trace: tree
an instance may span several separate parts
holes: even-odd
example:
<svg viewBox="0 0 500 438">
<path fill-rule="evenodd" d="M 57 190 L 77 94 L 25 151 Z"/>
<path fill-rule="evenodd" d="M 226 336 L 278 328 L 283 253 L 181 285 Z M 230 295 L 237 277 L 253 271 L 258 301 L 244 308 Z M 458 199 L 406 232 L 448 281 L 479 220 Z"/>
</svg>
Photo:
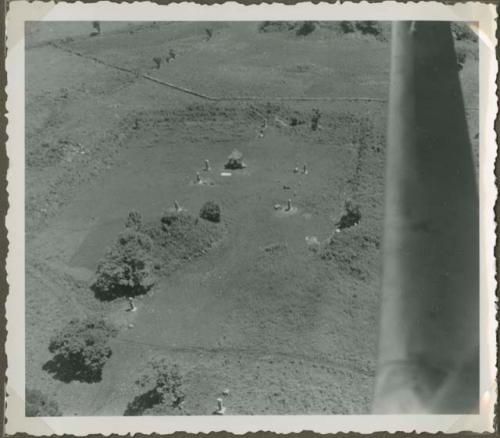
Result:
<svg viewBox="0 0 500 438">
<path fill-rule="evenodd" d="M 40 390 L 34 389 L 26 389 L 26 399 L 25 414 L 27 417 L 46 416 L 60 416 L 61 413 L 57 404 L 55 401 L 50 399 L 44 394 Z"/>
<path fill-rule="evenodd" d="M 50 339 L 49 350 L 55 356 L 44 368 L 54 373 L 61 380 L 65 381 L 78 380 L 88 382 L 100 381 L 103 366 L 112 353 L 109 343 L 109 339 L 117 335 L 117 329 L 103 320 L 98 318 L 73 319 L 61 330 Z"/>
<path fill-rule="evenodd" d="M 182 389 L 182 379 L 177 365 L 172 365 L 167 358 L 161 357 L 150 362 L 148 369 L 140 378 L 136 383 L 141 388 L 145 391 L 131 402 L 128 405 L 124 415 L 142 415 L 147 410 L 153 409 L 156 411 L 177 412 L 181 409 L 181 405 L 185 399 L 185 395 Z"/>
<path fill-rule="evenodd" d="M 117 241 L 106 253 L 103 259 L 99 262 L 96 273 L 96 278 L 92 286 L 98 297 L 106 300 L 113 299 L 119 296 L 133 296 L 147 292 L 155 284 L 154 267 L 155 263 L 151 253 L 153 244 L 149 236 L 141 232 L 128 229 L 120 234 Z"/>
</svg>

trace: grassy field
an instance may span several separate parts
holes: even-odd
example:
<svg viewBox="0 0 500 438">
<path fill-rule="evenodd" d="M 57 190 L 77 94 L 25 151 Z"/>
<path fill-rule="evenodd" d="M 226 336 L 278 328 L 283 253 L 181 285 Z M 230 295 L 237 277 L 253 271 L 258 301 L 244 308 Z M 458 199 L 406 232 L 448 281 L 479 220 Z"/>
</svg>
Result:
<svg viewBox="0 0 500 438">
<path fill-rule="evenodd" d="M 102 23 L 102 35 L 89 37 L 90 23 L 46 23 L 27 27 L 26 78 L 26 321 L 27 387 L 39 389 L 58 403 L 63 415 L 121 415 L 138 393 L 134 383 L 152 357 L 165 356 L 180 367 L 186 395 L 182 413 L 205 416 L 214 412 L 216 400 L 227 387 L 227 414 L 345 414 L 369 412 L 375 373 L 379 303 L 380 257 L 384 184 L 384 155 L 389 73 L 389 46 L 387 25 L 379 35 L 341 34 L 335 26 L 321 26 L 305 37 L 283 27 L 259 33 L 259 23 Z M 176 201 L 195 216 L 205 201 L 216 200 L 222 211 L 221 240 L 204 255 L 182 262 L 137 301 L 138 312 L 125 312 L 127 300 L 99 301 L 90 288 L 98 261 L 122 229 L 129 210 L 137 210 L 153 222 Z M 42 369 L 51 356 L 48 347 L 50 336 L 72 318 L 99 314 L 122 329 L 112 343 L 113 352 L 98 383 L 61 382 Z M 477 58 L 470 40 L 458 43 L 468 55 L 461 73 L 473 144 L 477 147 Z M 360 205 L 362 217 L 358 226 L 335 233 L 335 225 L 349 199 Z M 243 153 L 247 168 L 222 177 L 227 156 L 235 148 Z M 147 80 L 143 74 L 222 100 L 205 99 Z M 156 68 L 153 58 L 167 55 L 171 48 L 177 53 L 174 61 Z M 315 107 L 321 111 L 320 130 L 311 130 L 311 118 Z M 289 215 L 273 207 L 290 199 L 296 209 Z M 314 237 L 324 245 L 313 252 L 307 241 Z M 197 171 L 211 184 L 195 184 Z M 204 159 L 210 159 L 211 172 L 202 172 Z M 308 174 L 292 171 L 306 163 Z M 373 100 L 334 100 L 338 98 L 372 98 Z"/>
</svg>

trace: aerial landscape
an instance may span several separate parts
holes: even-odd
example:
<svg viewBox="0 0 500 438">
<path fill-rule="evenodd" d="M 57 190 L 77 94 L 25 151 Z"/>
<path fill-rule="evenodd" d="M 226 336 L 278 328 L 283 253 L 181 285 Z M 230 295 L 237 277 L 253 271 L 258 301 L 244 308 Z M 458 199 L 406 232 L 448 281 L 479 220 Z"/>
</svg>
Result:
<svg viewBox="0 0 500 438">
<path fill-rule="evenodd" d="M 26 27 L 26 158 L 26 390 L 27 416 L 222 415 L 370 414 L 377 358 L 386 137 L 390 60 L 390 23 L 386 22 L 31 22 Z M 478 163 L 478 49 L 476 36 L 464 25 L 452 25 L 471 142 Z"/>
</svg>

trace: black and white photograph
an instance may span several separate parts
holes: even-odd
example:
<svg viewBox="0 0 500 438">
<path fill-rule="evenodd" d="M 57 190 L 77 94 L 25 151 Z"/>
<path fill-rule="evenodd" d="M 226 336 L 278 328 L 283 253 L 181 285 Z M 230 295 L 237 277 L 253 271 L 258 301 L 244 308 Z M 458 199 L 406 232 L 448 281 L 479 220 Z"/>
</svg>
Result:
<svg viewBox="0 0 500 438">
<path fill-rule="evenodd" d="M 330 418 L 378 418 L 387 414 L 407 416 L 398 430 L 434 430 L 411 421 L 412 415 L 437 416 L 442 431 L 447 417 L 471 419 L 450 421 L 457 429 L 491 430 L 495 390 L 494 284 L 493 159 L 496 150 L 492 121 L 496 112 L 492 78 L 494 59 L 494 7 L 478 4 L 461 5 L 470 16 L 456 14 L 457 20 L 437 18 L 366 20 L 364 15 L 300 20 L 284 13 L 282 19 L 223 18 L 201 12 L 188 19 L 168 19 L 168 13 L 141 20 L 87 12 L 54 18 L 24 14 L 21 55 L 11 55 L 10 68 L 19 60 L 21 76 L 9 71 L 10 99 L 9 259 L 7 265 L 10 289 L 7 308 L 9 373 L 16 373 L 7 386 L 12 431 L 30 431 L 37 434 L 159 432 L 138 426 L 148 419 L 158 424 L 204 417 L 211 424 L 191 431 L 232 430 L 237 418 L 290 420 L 309 417 L 320 424 Z M 47 429 L 35 432 L 27 426 L 41 416 Z M 74 430 L 69 419 L 91 425 L 95 428 Z M 22 115 L 19 131 L 12 130 L 17 107 Z M 116 419 L 103 430 L 96 426 L 109 417 Z M 375 427 L 392 430 L 383 419 Z"/>
</svg>

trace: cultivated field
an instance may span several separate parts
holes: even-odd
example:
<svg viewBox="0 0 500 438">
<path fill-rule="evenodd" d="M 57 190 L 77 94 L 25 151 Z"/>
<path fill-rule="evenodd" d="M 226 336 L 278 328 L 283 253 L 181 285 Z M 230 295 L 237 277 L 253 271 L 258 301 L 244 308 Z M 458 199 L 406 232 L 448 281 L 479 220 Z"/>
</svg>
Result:
<svg viewBox="0 0 500 438">
<path fill-rule="evenodd" d="M 144 406 L 140 413 L 209 415 L 216 409 L 216 399 L 223 396 L 227 414 L 336 414 L 369 413 L 376 363 L 384 181 L 385 132 L 389 81 L 389 24 L 379 24 L 377 35 L 356 30 L 346 34 L 338 24 L 319 25 L 308 35 L 297 35 L 298 26 L 252 23 L 101 23 L 102 34 L 90 37 L 91 23 L 47 23 L 28 25 L 26 45 L 26 383 L 56 402 L 63 415 L 122 415 L 142 390 L 135 384 L 152 358 L 162 356 L 178 366 L 186 399 L 178 411 L 164 405 Z M 129 211 L 136 210 L 153 223 L 176 201 L 195 218 L 203 204 L 211 199 L 221 207 L 221 223 L 209 224 L 214 243 L 198 254 L 173 255 L 148 293 L 135 297 L 136 312 L 127 312 L 127 297 L 101 301 L 91 289 L 98 262 L 123 229 Z M 120 329 L 111 342 L 112 355 L 104 366 L 101 380 L 91 383 L 69 380 L 50 367 L 49 339 L 71 319 L 99 315 Z M 466 57 L 461 75 L 468 112 L 471 139 L 477 151 L 477 56 L 474 42 L 464 38 L 456 43 Z M 361 220 L 354 226 L 335 232 L 348 200 L 360 206 Z M 223 177 L 224 165 L 234 148 L 242 152 L 246 167 Z M 157 67 L 153 58 L 166 56 L 172 48 L 176 58 Z M 321 113 L 318 130 L 310 129 L 315 108 Z M 207 158 L 212 169 L 202 170 Z M 289 198 L 294 209 L 285 208 Z"/>
</svg>

